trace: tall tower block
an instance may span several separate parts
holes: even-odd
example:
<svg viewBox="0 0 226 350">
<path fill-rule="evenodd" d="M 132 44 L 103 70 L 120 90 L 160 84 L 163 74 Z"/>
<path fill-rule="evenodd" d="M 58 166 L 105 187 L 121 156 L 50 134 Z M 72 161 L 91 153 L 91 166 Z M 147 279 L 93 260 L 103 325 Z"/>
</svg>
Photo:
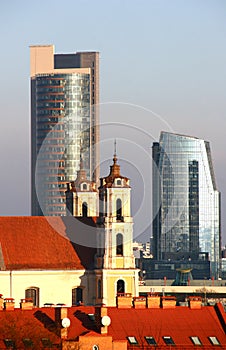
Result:
<svg viewBox="0 0 226 350">
<path fill-rule="evenodd" d="M 170 133 L 168 132 L 161 132 L 159 143 L 153 143 L 153 224 L 154 258 L 157 260 L 174 261 L 182 261 L 186 259 L 191 261 L 196 260 L 202 260 L 204 255 L 207 254 L 210 262 L 211 276 L 218 278 L 220 274 L 221 225 L 220 220 L 220 193 L 217 188 L 209 142 L 196 137 Z"/>
<path fill-rule="evenodd" d="M 132 244 L 133 240 L 133 219 L 131 216 L 131 189 L 129 179 L 121 175 L 120 171 L 120 167 L 117 161 L 116 153 L 114 154 L 113 163 L 110 167 L 110 174 L 106 177 L 100 178 L 99 197 L 99 243 L 97 251 L 96 268 L 96 303 L 103 303 L 110 306 L 115 306 L 117 293 L 129 293 L 133 296 L 138 296 L 138 269 L 135 268 L 135 260 L 133 254 Z"/>
<path fill-rule="evenodd" d="M 31 209 L 32 215 L 41 215 L 62 216 L 66 215 L 66 207 L 65 192 L 67 183 L 73 181 L 79 168 L 80 158 L 80 145 L 82 144 L 84 152 L 83 156 L 84 168 L 87 174 L 87 180 L 99 182 L 99 117 L 98 113 L 99 95 L 99 52 L 84 52 L 68 54 L 54 54 L 54 45 L 45 45 L 43 46 L 30 46 L 31 108 Z"/>
</svg>

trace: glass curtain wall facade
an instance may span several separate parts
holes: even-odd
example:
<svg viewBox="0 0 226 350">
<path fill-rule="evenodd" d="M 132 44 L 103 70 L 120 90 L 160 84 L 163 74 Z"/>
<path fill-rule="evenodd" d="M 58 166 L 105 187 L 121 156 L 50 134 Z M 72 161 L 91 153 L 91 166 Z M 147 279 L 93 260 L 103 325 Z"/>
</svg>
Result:
<svg viewBox="0 0 226 350">
<path fill-rule="evenodd" d="M 196 260 L 203 253 L 207 252 L 209 256 L 211 269 L 211 274 L 219 278 L 220 260 L 220 194 L 217 189 L 211 157 L 209 142 L 193 137 L 163 132 L 160 134 L 160 142 L 153 144 L 153 225 L 154 255 L 156 260 L 178 260 L 187 258 Z"/>
<path fill-rule="evenodd" d="M 36 177 L 36 190 L 38 194 L 38 199 L 42 210 L 45 215 L 65 215 L 64 199 L 66 187 L 66 183 L 75 180 L 75 169 L 79 169 L 80 157 L 81 151 L 85 170 L 89 179 L 91 167 L 90 150 L 92 146 L 90 142 L 90 74 L 55 74 L 42 76 L 36 75 L 36 88 L 37 146 Z"/>
<path fill-rule="evenodd" d="M 99 121 L 99 52 L 78 52 L 74 54 L 54 54 L 54 69 L 70 69 L 75 67 L 80 68 L 90 68 L 90 102 L 91 106 L 90 115 L 90 132 L 91 144 L 94 146 L 90 149 L 91 155 L 91 162 L 92 176 L 89 180 L 96 182 L 98 188 L 100 174 L 99 169 L 100 158 L 99 153 Z"/>
<path fill-rule="evenodd" d="M 66 215 L 66 201 L 65 197 L 66 183 L 75 180 L 80 162 L 81 155 L 88 179 L 97 182 L 99 178 L 99 121 L 98 110 L 94 106 L 99 104 L 99 52 L 89 52 L 70 54 L 54 54 L 54 45 L 45 46 L 30 46 L 31 92 L 31 161 L 32 165 L 31 174 L 31 209 L 32 215 L 62 216 Z"/>
</svg>

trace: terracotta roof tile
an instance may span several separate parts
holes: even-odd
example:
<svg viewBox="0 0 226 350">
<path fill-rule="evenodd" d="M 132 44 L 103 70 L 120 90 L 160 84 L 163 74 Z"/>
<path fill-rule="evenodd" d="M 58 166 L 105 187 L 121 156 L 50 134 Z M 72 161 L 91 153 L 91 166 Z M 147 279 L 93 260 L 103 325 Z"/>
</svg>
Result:
<svg viewBox="0 0 226 350">
<path fill-rule="evenodd" d="M 108 314 L 112 321 L 109 327 L 109 335 L 113 335 L 113 339 L 125 339 L 128 335 L 135 336 L 140 344 L 147 345 L 144 336 L 153 336 L 158 344 L 159 345 L 164 345 L 163 336 L 171 336 L 176 344 L 192 345 L 190 338 L 192 336 L 198 336 L 200 339 L 203 345 L 211 345 L 208 339 L 208 336 L 216 336 L 222 345 L 223 343 L 226 349 L 226 339 L 224 330 L 214 307 L 204 307 L 200 309 L 192 310 L 187 307 L 177 307 L 174 309 L 122 309 L 108 308 Z"/>
<path fill-rule="evenodd" d="M 185 307 L 177 307 L 173 309 L 119 309 L 110 307 L 106 309 L 111 320 L 111 324 L 108 328 L 108 336 L 112 336 L 113 340 L 121 341 L 126 340 L 128 336 L 135 336 L 140 346 L 136 346 L 136 350 L 147 344 L 144 338 L 146 336 L 150 336 L 154 337 L 158 345 L 165 346 L 162 336 L 171 336 L 175 343 L 182 349 L 182 346 L 191 348 L 195 348 L 190 339 L 191 336 L 197 336 L 201 341 L 205 349 L 213 349 L 218 347 L 213 347 L 208 339 L 209 336 L 215 336 L 221 344 L 221 348 L 226 349 L 226 337 L 221 323 L 218 317 L 217 309 L 224 312 L 219 304 L 215 307 L 211 306 L 195 310 Z M 19 346 L 22 338 L 30 338 L 36 343 L 40 342 L 40 339 L 46 337 L 56 344 L 60 342 L 60 337 L 56 334 L 55 315 L 55 308 L 46 307 L 27 311 L 17 309 L 14 311 L 0 311 L 0 345 L 4 338 L 15 338 L 15 333 L 18 346 Z M 87 315 L 95 313 L 95 307 L 89 306 L 68 307 L 68 317 L 71 322 L 68 332 L 68 339 L 75 340 L 80 336 L 95 337 L 99 335 L 95 322 Z"/>
<path fill-rule="evenodd" d="M 50 325 L 46 324 L 35 316 L 38 311 L 35 309 L 31 311 L 27 311 L 18 309 L 13 310 L 15 311 L 0 311 L 0 344 L 4 344 L 3 340 L 8 338 L 14 340 L 16 343 L 16 348 L 24 349 L 23 339 L 27 338 L 31 339 L 36 347 L 34 348 L 42 348 L 41 343 L 41 338 L 47 338 L 54 344 L 60 344 L 60 339 L 53 330 L 53 327 L 51 331 Z M 5 346 L 1 346 L 1 349 L 5 349 Z"/>
<path fill-rule="evenodd" d="M 1 249 L 6 270 L 33 269 L 82 269 L 91 267 L 94 259 L 95 249 L 77 244 L 76 240 L 79 240 L 79 235 L 84 234 L 78 224 L 78 221 L 73 218 L 48 217 L 48 221 L 46 217 L 0 217 L 0 237 Z M 82 225 L 88 237 L 90 229 L 91 228 L 87 225 Z"/>
</svg>

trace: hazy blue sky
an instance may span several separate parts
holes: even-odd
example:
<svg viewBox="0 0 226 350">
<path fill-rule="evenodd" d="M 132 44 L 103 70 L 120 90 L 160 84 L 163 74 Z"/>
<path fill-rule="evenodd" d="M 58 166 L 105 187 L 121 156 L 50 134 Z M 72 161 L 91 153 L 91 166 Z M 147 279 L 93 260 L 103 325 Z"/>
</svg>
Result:
<svg viewBox="0 0 226 350">
<path fill-rule="evenodd" d="M 134 115 L 125 109 L 124 118 L 117 119 L 117 115 L 109 117 L 109 122 L 117 121 L 136 126 L 151 134 L 153 138 L 158 138 L 161 130 L 167 129 L 175 132 L 192 135 L 210 141 L 218 187 L 222 194 L 222 217 L 225 218 L 226 202 L 226 98 L 226 0 L 188 0 L 104 1 L 66 0 L 62 1 L 52 0 L 36 2 L 30 1 L 1 1 L 0 10 L 1 42 L 0 70 L 1 75 L 1 123 L 0 136 L 1 168 L 0 215 L 30 215 L 29 199 L 30 187 L 29 131 L 30 127 L 29 112 L 29 45 L 42 44 L 55 44 L 55 52 L 73 52 L 85 50 L 100 50 L 101 57 L 100 62 L 101 102 L 118 102 L 138 105 L 155 112 L 164 119 L 165 123 L 152 114 L 144 113 Z M 152 144 L 145 144 L 148 152 Z M 223 231 L 226 226 L 224 218 Z M 108 118 L 103 116 L 103 122 Z M 225 233 L 223 243 L 226 243 Z"/>
</svg>

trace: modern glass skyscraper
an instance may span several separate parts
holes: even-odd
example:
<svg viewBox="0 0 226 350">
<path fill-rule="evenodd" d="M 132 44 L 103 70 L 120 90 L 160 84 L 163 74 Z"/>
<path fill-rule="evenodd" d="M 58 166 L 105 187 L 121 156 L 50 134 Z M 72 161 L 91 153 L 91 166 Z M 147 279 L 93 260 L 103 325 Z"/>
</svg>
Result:
<svg viewBox="0 0 226 350">
<path fill-rule="evenodd" d="M 84 52 L 72 54 L 54 54 L 54 45 L 30 46 L 31 107 L 31 144 L 32 168 L 31 173 L 32 215 L 66 215 L 65 195 L 66 183 L 75 180 L 77 170 L 79 170 L 81 152 L 88 179 L 97 182 L 99 178 L 99 123 L 98 114 L 99 92 L 99 52 Z"/>
<path fill-rule="evenodd" d="M 208 253 L 210 261 L 211 273 L 214 277 L 219 277 L 220 259 L 220 194 L 217 189 L 211 155 L 209 142 L 193 137 L 165 132 L 161 132 L 160 141 L 153 144 L 153 227 L 154 257 L 158 260 L 178 260 L 186 258 L 197 260 L 204 253 Z"/>
</svg>

